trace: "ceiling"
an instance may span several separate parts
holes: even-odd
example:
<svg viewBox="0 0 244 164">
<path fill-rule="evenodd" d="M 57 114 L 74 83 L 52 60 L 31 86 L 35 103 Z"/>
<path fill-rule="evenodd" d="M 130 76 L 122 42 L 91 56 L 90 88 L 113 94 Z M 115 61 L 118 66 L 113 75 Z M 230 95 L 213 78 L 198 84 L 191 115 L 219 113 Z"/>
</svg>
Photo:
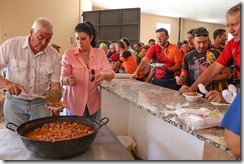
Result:
<svg viewBox="0 0 244 164">
<path fill-rule="evenodd" d="M 135 8 L 141 8 L 141 12 L 145 14 L 150 14 L 169 17 L 179 18 L 198 21 L 204 22 L 221 24 L 225 25 L 225 14 L 228 9 L 236 4 L 240 2 L 240 0 L 92 0 L 92 8 L 99 9 L 112 9 Z"/>
</svg>

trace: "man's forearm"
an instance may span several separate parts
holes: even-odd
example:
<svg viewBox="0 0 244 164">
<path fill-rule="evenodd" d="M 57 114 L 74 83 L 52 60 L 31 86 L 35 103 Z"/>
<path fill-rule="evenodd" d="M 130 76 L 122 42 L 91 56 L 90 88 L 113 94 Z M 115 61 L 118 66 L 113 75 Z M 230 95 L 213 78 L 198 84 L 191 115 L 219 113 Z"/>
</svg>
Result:
<svg viewBox="0 0 244 164">
<path fill-rule="evenodd" d="M 210 83 L 213 77 L 214 77 L 225 67 L 220 64 L 216 62 L 215 62 L 207 68 L 197 79 L 192 85 L 191 87 L 193 91 L 196 91 L 198 88 L 198 84 L 201 83 L 204 85 L 206 85 Z"/>
<path fill-rule="evenodd" d="M 8 83 L 8 80 L 4 78 L 4 77 L 0 75 L 0 89 L 3 88 L 5 88 Z"/>
<path fill-rule="evenodd" d="M 135 72 L 137 75 L 140 71 L 141 73 L 146 67 L 149 62 L 145 60 L 141 61 L 141 62 L 137 68 Z"/>
</svg>

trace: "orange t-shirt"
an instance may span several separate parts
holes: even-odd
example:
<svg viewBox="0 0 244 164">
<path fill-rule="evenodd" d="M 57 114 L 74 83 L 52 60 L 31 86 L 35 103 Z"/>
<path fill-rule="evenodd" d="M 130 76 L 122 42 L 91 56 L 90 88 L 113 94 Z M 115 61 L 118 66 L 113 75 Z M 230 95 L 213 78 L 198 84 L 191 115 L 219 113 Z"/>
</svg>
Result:
<svg viewBox="0 0 244 164">
<path fill-rule="evenodd" d="M 130 51 L 124 51 L 122 54 L 122 55 L 119 60 L 122 62 L 122 66 L 124 67 L 126 75 L 127 74 L 133 74 L 135 71 L 138 65 L 137 66 L 137 62 L 135 58 L 131 53 Z"/>
<path fill-rule="evenodd" d="M 157 45 L 150 47 L 146 54 L 144 59 L 148 60 L 149 62 L 152 58 L 156 58 L 156 63 L 163 63 L 166 67 L 170 67 L 176 65 L 182 65 L 182 61 L 183 61 L 181 53 L 179 49 L 176 45 L 169 43 L 169 45 L 165 48 L 162 51 L 162 48 L 158 45 Z M 156 78 L 161 79 L 166 73 L 165 71 L 159 68 L 156 68 Z"/>
</svg>

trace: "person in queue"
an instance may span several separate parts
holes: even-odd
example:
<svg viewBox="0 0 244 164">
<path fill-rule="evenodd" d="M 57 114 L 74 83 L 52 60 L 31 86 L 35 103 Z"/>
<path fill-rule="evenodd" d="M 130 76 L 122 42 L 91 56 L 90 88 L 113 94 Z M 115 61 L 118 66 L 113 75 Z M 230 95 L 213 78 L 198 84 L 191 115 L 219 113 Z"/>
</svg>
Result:
<svg viewBox="0 0 244 164">
<path fill-rule="evenodd" d="M 91 22 L 87 21 L 86 22 L 80 23 L 75 27 L 75 31 L 76 41 L 77 47 L 66 50 L 63 56 L 62 60 L 62 64 L 61 75 L 60 80 L 62 84 L 66 89 L 63 96 L 63 101 L 66 105 L 66 115 L 76 115 L 88 117 L 95 119 L 99 119 L 100 101 L 100 96 L 99 87 L 104 80 L 111 81 L 114 77 L 115 73 L 111 68 L 104 51 L 96 47 L 97 41 L 97 33 L 94 27 Z"/>
<path fill-rule="evenodd" d="M 187 37 L 188 47 L 188 52 L 189 52 L 195 49 L 193 41 L 193 34 L 194 28 L 190 29 L 187 33 Z"/>
<path fill-rule="evenodd" d="M 175 73 L 181 69 L 182 63 L 182 56 L 179 49 L 175 44 L 169 43 L 168 39 L 169 39 L 168 31 L 164 28 L 160 28 L 156 30 L 157 45 L 150 47 L 150 48 L 147 52 L 144 58 L 139 65 L 136 70 L 131 77 L 133 78 L 137 78 L 139 73 L 140 72 L 144 70 L 152 58 L 154 62 L 159 63 L 163 63 L 163 65 L 164 66 L 155 68 L 153 81 L 152 82 L 153 84 L 165 87 L 176 90 L 178 90 L 178 87 L 176 83 L 175 77 Z"/>
<path fill-rule="evenodd" d="M 210 83 L 212 79 L 224 69 L 225 69 L 225 65 L 231 60 L 235 61 L 234 62 L 234 67 L 235 71 L 234 78 L 236 78 L 240 79 L 240 39 L 241 35 L 240 30 L 240 17 L 241 3 L 239 3 L 228 10 L 226 14 L 226 19 L 228 30 L 228 31 L 233 37 L 227 44 L 224 49 L 223 51 L 214 63 L 203 73 L 199 77 L 190 87 L 186 86 L 182 86 L 179 91 L 180 93 L 196 91 L 198 88 L 198 84 L 201 83 L 204 85 L 206 85 Z M 213 90 L 208 92 L 205 96 L 207 98 L 211 101 L 220 102 L 225 102 L 225 101 L 221 93 L 215 90 Z"/>
<path fill-rule="evenodd" d="M 33 23 L 28 36 L 15 37 L 7 40 L 0 47 L 0 68 L 7 68 L 7 72 L 6 79 L 0 76 L 0 84 L 3 85 L 7 92 L 6 93 L 4 105 L 4 115 L 6 123 L 11 122 L 19 126 L 19 125 L 30 120 L 44 117 L 51 116 L 51 112 L 45 107 L 46 99 L 43 99 L 30 96 L 28 94 L 32 94 L 43 95 L 50 89 L 54 89 L 61 90 L 59 81 L 61 69 L 60 66 L 60 59 L 58 53 L 49 43 L 53 35 L 53 24 L 46 18 L 39 18 Z M 23 92 L 27 94 L 20 94 Z"/>
<path fill-rule="evenodd" d="M 151 66 L 149 74 L 145 80 L 145 82 L 151 83 L 154 76 L 154 68 L 152 67 Z M 149 47 L 151 47 L 155 45 L 156 45 L 156 43 L 155 39 L 151 39 L 153 38 L 149 39 L 148 43 Z M 152 60 L 151 61 L 152 63 Z"/>
<path fill-rule="evenodd" d="M 109 50 L 107 46 L 104 42 L 102 42 L 99 44 L 99 48 L 103 50 L 105 53 L 106 54 L 107 54 Z"/>
<path fill-rule="evenodd" d="M 137 59 L 136 52 L 131 48 L 129 39 L 125 37 L 124 37 L 119 40 L 123 42 L 125 46 L 125 50 L 128 51 L 130 51 L 134 57 L 136 59 Z"/>
<path fill-rule="evenodd" d="M 140 53 L 142 48 L 142 44 L 139 42 L 135 42 L 133 48 L 136 53 L 136 57 L 137 63 L 138 65 L 140 63 L 141 59 L 139 56 Z"/>
<path fill-rule="evenodd" d="M 193 32 L 193 36 L 194 50 L 193 50 L 189 52 L 185 55 L 181 71 L 180 77 L 176 80 L 178 85 L 188 85 L 188 86 L 192 85 L 195 81 L 207 68 L 210 65 L 217 59 L 220 54 L 219 50 L 214 48 L 210 48 L 208 45 L 209 33 L 206 28 L 202 27 L 198 27 L 200 28 L 195 28 Z M 217 89 L 217 90 L 221 91 L 227 88 L 228 85 L 227 80 L 231 78 L 232 76 L 229 69 L 226 67 L 225 71 L 221 71 L 221 73 L 215 77 L 215 80 L 210 83 L 207 87 L 207 90 Z"/>
<path fill-rule="evenodd" d="M 116 43 L 111 43 L 109 47 L 109 52 L 108 50 L 107 57 L 109 62 L 115 62 L 119 60 L 120 56 L 118 52 L 116 50 Z"/>
<path fill-rule="evenodd" d="M 155 39 L 149 39 L 148 44 L 150 47 L 156 45 L 156 43 Z"/>
<path fill-rule="evenodd" d="M 222 52 L 225 46 L 227 38 L 226 30 L 224 29 L 218 29 L 214 31 L 213 36 L 214 40 L 211 46 L 217 49 Z"/>
<path fill-rule="evenodd" d="M 221 124 L 220 126 L 224 128 L 224 138 L 228 147 L 231 151 L 233 155 L 234 155 L 238 158 L 240 158 L 240 150 L 241 142 L 240 144 L 241 122 L 241 103 L 240 99 L 241 93 L 239 92 L 238 91 L 237 95 L 222 119 Z"/>
<path fill-rule="evenodd" d="M 116 44 L 116 50 L 120 55 L 120 59 L 112 64 L 111 66 L 114 71 L 117 72 L 121 73 L 132 74 L 136 69 L 138 65 L 136 60 L 130 51 L 126 50 L 125 49 L 125 45 L 122 41 L 118 41 Z"/>
</svg>

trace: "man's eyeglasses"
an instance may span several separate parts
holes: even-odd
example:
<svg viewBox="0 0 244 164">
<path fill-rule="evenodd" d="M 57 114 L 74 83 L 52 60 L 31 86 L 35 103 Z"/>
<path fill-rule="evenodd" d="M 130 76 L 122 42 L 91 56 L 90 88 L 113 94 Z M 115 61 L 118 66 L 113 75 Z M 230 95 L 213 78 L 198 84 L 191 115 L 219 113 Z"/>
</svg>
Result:
<svg viewBox="0 0 244 164">
<path fill-rule="evenodd" d="M 93 82 L 95 78 L 95 70 L 93 69 L 91 69 L 92 79 L 91 77 L 91 82 Z"/>
<path fill-rule="evenodd" d="M 193 33 L 193 36 L 196 37 L 204 36 L 205 37 L 209 36 L 209 34 L 207 33 L 202 33 L 196 34 L 198 33 Z"/>
</svg>

